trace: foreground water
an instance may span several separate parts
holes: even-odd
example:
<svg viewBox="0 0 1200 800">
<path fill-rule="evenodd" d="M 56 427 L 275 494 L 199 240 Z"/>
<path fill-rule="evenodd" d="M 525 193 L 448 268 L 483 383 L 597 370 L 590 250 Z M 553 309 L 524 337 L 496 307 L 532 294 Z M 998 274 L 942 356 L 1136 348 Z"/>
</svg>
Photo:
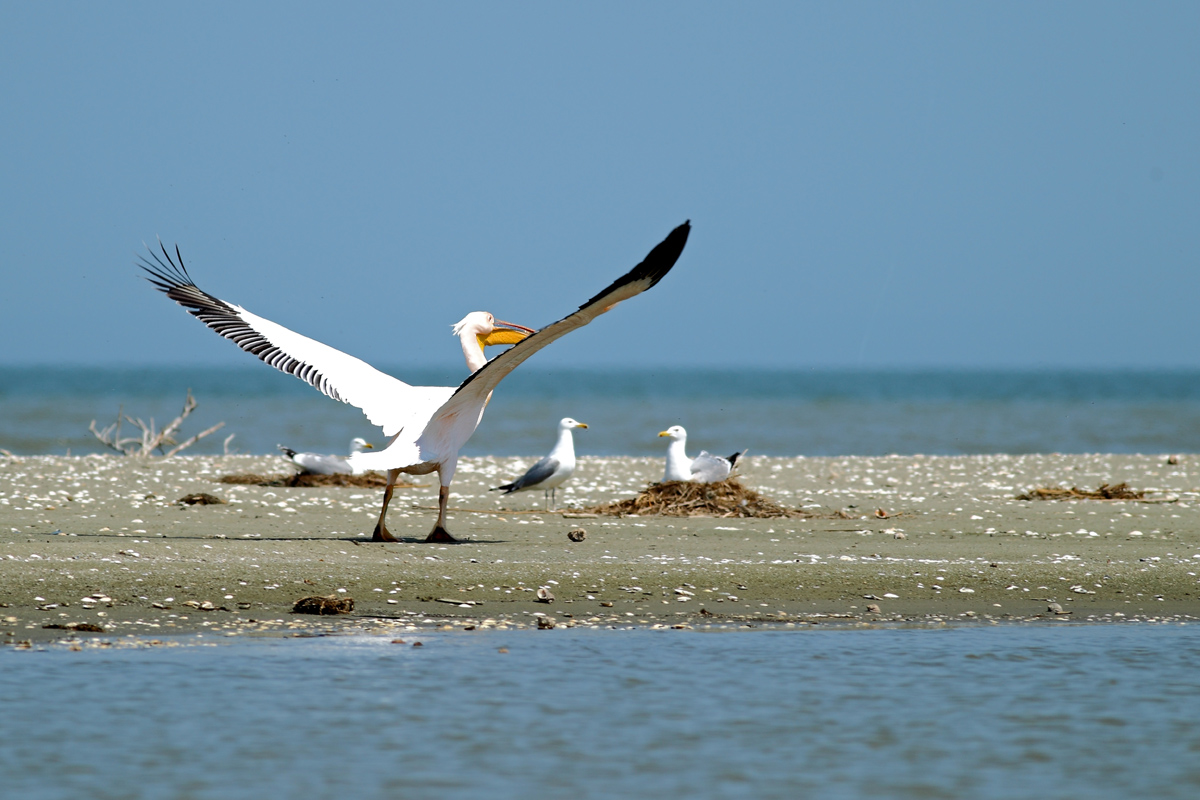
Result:
<svg viewBox="0 0 1200 800">
<path fill-rule="evenodd" d="M 1200 794 L 1200 680 L 1200 625 L 1047 625 L 918 630 L 703 631 L 528 631 L 424 634 L 401 645 L 384 638 L 223 640 L 213 647 L 29 652 L 0 650 L 0 764 L 9 796 L 26 798 L 477 797 L 632 797 L 1189 798 Z"/>
<path fill-rule="evenodd" d="M 497 390 L 483 422 L 463 452 L 468 455 L 532 455 L 551 447 L 558 418 L 569 415 L 592 426 L 576 435 L 578 453 L 592 455 L 660 455 L 664 448 L 656 433 L 676 423 L 688 427 L 691 452 L 702 448 L 725 454 L 746 448 L 760 456 L 1083 452 L 1142 453 L 1200 452 L 1200 371 L 962 371 L 574 370 L 542 371 L 528 365 L 509 376 Z M 240 367 L 115 369 L 0 368 L 0 447 L 17 454 L 81 454 L 104 449 L 87 430 L 92 419 L 101 427 L 115 420 L 118 411 L 162 425 L 178 413 L 189 387 L 201 404 L 181 431 L 188 437 L 221 421 L 226 427 L 186 452 L 193 454 L 221 453 L 226 435 L 232 452 L 258 454 L 275 452 L 276 443 L 318 452 L 342 452 L 355 435 L 379 441 L 379 433 L 357 409 L 329 400 L 304 383 L 257 363 Z M 464 377 L 460 371 L 397 370 L 391 372 L 414 384 L 455 385 Z M 123 434 L 136 432 L 126 422 Z"/>
</svg>

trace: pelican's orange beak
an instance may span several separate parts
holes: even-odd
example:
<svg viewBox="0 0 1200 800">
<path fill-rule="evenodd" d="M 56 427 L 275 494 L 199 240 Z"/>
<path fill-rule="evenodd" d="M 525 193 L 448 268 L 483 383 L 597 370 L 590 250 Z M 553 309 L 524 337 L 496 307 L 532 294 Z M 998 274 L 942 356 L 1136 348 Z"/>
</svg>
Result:
<svg viewBox="0 0 1200 800">
<path fill-rule="evenodd" d="M 493 345 L 509 345 L 518 343 L 534 333 L 533 329 L 495 319 L 493 331 L 485 336 L 478 337 L 481 348 Z"/>
</svg>

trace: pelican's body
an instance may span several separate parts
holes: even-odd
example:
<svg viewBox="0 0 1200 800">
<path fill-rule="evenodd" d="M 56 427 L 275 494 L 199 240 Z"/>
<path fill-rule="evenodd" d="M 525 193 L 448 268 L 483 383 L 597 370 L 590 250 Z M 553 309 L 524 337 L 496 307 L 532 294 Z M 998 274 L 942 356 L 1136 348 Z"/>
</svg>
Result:
<svg viewBox="0 0 1200 800">
<path fill-rule="evenodd" d="M 555 510 L 556 489 L 571 477 L 576 467 L 572 430 L 576 428 L 588 428 L 586 424 L 578 422 L 570 418 L 563 418 L 559 423 L 556 444 L 547 456 L 542 458 L 526 471 L 522 477 L 511 483 L 491 489 L 492 491 L 503 490 L 506 494 L 535 489 L 542 489 L 547 503 L 547 510 Z"/>
<path fill-rule="evenodd" d="M 728 478 L 736 464 L 745 451 L 735 453 L 727 458 L 714 455 L 702 450 L 699 456 L 690 460 L 686 455 L 686 429 L 677 425 L 657 434 L 661 437 L 669 437 L 665 471 L 663 481 L 688 481 L 702 483 L 713 483 L 722 481 Z"/>
<path fill-rule="evenodd" d="M 571 331 L 585 325 L 621 302 L 654 286 L 673 267 L 685 245 L 691 225 L 685 221 L 652 250 L 642 262 L 565 318 L 537 331 L 498 321 L 487 312 L 473 312 L 454 326 L 471 374 L 459 387 L 422 387 L 406 384 L 353 357 L 219 299 L 199 289 L 189 277 L 176 247 L 177 262 L 160 246 L 165 261 L 152 251 L 153 262 L 142 260 L 153 284 L 215 331 L 272 366 L 299 377 L 332 398 L 355 405 L 391 439 L 387 447 L 377 452 L 352 454 L 348 460 L 353 471 L 387 470 L 388 481 L 373 538 L 378 541 L 396 541 L 386 529 L 385 519 L 394 484 L 400 474 L 440 474 L 438 521 L 425 541 L 455 542 L 445 528 L 446 508 L 460 450 L 476 429 L 493 389 L 509 373 L 537 351 Z M 484 355 L 484 347 L 495 344 L 514 345 L 489 362 Z"/>
<path fill-rule="evenodd" d="M 347 457 L 312 453 L 301 453 L 278 444 L 278 449 L 293 463 L 300 467 L 303 473 L 327 475 L 336 474 L 356 474 Z M 349 451 L 352 455 L 374 447 L 360 437 L 355 437 L 350 444 Z"/>
</svg>

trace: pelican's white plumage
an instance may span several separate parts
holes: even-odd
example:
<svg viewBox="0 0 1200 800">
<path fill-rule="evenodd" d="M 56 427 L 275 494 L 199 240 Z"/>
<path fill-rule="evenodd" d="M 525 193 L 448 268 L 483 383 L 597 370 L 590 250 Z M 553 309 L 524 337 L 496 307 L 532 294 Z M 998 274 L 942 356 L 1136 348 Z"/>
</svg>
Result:
<svg viewBox="0 0 1200 800">
<path fill-rule="evenodd" d="M 375 369 L 367 363 L 219 299 L 199 289 L 188 275 L 177 247 L 174 258 L 160 243 L 161 256 L 151 249 L 152 261 L 141 258 L 153 284 L 209 327 L 272 366 L 300 378 L 332 398 L 359 407 L 392 441 L 381 452 L 353 454 L 349 460 L 353 470 L 388 470 L 388 479 L 374 539 L 392 541 L 384 523 L 394 484 L 400 473 L 426 474 L 437 470 L 440 480 L 438 521 L 426 541 L 453 541 L 444 524 L 449 492 L 460 450 L 477 427 L 492 392 L 504 377 L 540 349 L 656 284 L 673 267 L 687 241 L 691 223 L 684 222 L 656 246 L 641 263 L 564 318 L 537 331 L 497 321 L 487 312 L 473 312 L 454 327 L 472 374 L 458 387 L 414 387 Z M 489 362 L 482 348 L 489 344 L 514 344 Z"/>
<path fill-rule="evenodd" d="M 347 457 L 343 456 L 301 452 L 297 451 L 279 444 L 278 449 L 283 452 L 286 458 L 301 468 L 304 473 L 324 475 L 341 474 L 356 474 Z M 373 446 L 361 437 L 355 437 L 350 443 L 349 450 L 350 454 L 356 454 L 368 449 L 373 449 Z"/>
<path fill-rule="evenodd" d="M 661 437 L 669 437 L 671 440 L 668 446 L 665 471 L 663 481 L 689 481 L 701 483 L 713 483 L 722 481 L 728 478 L 737 462 L 745 451 L 735 453 L 727 458 L 717 456 L 703 450 L 695 459 L 689 459 L 686 455 L 686 430 L 681 426 L 677 425 L 657 434 Z"/>
<path fill-rule="evenodd" d="M 522 477 L 511 483 L 493 488 L 492 491 L 503 490 L 505 494 L 542 488 L 547 504 L 547 510 L 555 509 L 556 489 L 572 476 L 576 466 L 572 430 L 576 428 L 587 428 L 587 425 L 568 417 L 560 420 L 556 443 L 550 452 L 527 470 Z"/>
</svg>

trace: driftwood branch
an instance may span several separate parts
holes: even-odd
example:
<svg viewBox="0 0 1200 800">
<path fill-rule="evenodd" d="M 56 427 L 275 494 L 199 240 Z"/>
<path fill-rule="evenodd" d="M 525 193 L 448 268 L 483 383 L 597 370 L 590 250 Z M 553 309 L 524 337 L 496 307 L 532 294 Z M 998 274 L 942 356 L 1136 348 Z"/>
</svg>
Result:
<svg viewBox="0 0 1200 800">
<path fill-rule="evenodd" d="M 167 457 L 174 455 L 223 427 L 225 423 L 221 422 L 181 443 L 177 443 L 174 437 L 184 421 L 198 405 L 189 388 L 181 414 L 161 429 L 157 431 L 153 417 L 148 424 L 139 418 L 134 418 L 123 413 L 123 408 L 119 408 L 116 421 L 102 429 L 97 429 L 95 419 L 90 423 L 89 430 L 106 446 L 127 456 L 150 457 L 157 451 Z M 122 419 L 140 430 L 140 436 L 121 437 Z M 226 451 L 232 435 L 225 440 Z M 163 453 L 165 447 L 172 448 Z"/>
<path fill-rule="evenodd" d="M 213 433 L 223 427 L 225 423 L 221 422 L 179 444 L 172 449 L 165 453 L 165 457 L 169 457 L 192 445 L 197 441 Z"/>
</svg>

